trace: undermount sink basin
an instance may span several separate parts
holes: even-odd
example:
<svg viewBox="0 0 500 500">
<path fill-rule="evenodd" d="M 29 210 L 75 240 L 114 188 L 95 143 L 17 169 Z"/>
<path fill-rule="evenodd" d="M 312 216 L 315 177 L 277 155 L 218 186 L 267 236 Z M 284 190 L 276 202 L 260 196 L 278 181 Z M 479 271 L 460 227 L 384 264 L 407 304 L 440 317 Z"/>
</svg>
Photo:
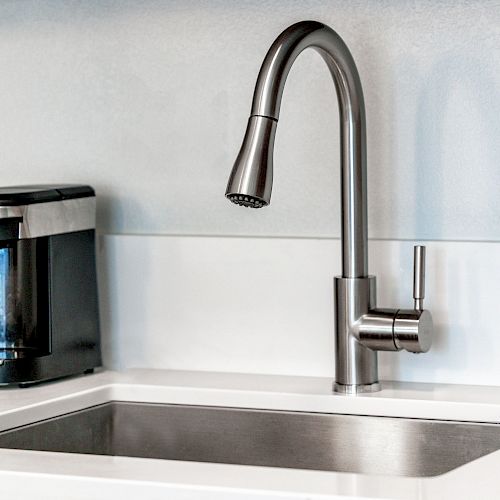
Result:
<svg viewBox="0 0 500 500">
<path fill-rule="evenodd" d="M 239 409 L 211 407 L 119 402 L 110 402 L 0 433 L 0 447 L 18 449 L 207 462 L 402 476 L 434 476 L 446 472 L 500 448 L 500 425 L 491 424 L 381 417 Z"/>
</svg>

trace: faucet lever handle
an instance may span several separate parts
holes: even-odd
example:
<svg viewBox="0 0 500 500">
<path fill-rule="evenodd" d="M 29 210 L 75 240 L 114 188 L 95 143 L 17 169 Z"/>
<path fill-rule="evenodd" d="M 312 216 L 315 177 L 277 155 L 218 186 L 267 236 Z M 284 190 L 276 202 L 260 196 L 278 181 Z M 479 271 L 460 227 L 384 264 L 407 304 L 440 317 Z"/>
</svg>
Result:
<svg viewBox="0 0 500 500">
<path fill-rule="evenodd" d="M 414 279 L 413 288 L 414 310 L 402 309 L 397 310 L 394 320 L 393 327 L 393 337 L 395 346 L 397 350 L 405 349 L 410 352 L 419 353 L 428 351 L 431 345 L 432 339 L 433 324 L 432 317 L 429 311 L 423 308 L 423 303 L 425 295 L 425 255 L 426 247 L 418 245 L 414 247 Z"/>
<path fill-rule="evenodd" d="M 414 266 L 413 287 L 414 309 L 417 310 L 423 310 L 423 301 L 425 297 L 425 263 L 426 247 L 421 245 L 416 245 L 414 248 Z"/>
</svg>

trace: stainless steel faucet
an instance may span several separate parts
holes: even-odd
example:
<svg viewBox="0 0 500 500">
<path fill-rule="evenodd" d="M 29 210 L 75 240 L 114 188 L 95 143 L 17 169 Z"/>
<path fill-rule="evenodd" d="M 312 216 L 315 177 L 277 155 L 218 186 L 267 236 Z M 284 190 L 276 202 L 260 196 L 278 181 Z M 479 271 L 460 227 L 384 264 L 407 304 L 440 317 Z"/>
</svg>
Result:
<svg viewBox="0 0 500 500">
<path fill-rule="evenodd" d="M 225 196 L 236 204 L 256 208 L 264 207 L 270 203 L 272 184 L 272 162 L 275 134 L 284 86 L 289 71 L 297 56 L 306 48 L 312 47 L 322 56 L 332 75 L 336 89 L 340 116 L 341 166 L 341 201 L 342 277 L 335 277 L 335 374 L 334 391 L 349 394 L 380 390 L 378 376 L 377 351 L 398 351 L 404 349 L 411 352 L 427 352 L 431 346 L 432 318 L 430 312 L 423 309 L 425 261 L 425 247 L 416 246 L 414 253 L 414 310 L 376 308 L 376 279 L 368 274 L 366 138 L 365 108 L 361 83 L 354 60 L 348 48 L 338 34 L 326 25 L 313 21 L 303 21 L 290 26 L 276 39 L 264 59 L 255 88 L 251 113 L 243 142 L 230 176 Z"/>
</svg>

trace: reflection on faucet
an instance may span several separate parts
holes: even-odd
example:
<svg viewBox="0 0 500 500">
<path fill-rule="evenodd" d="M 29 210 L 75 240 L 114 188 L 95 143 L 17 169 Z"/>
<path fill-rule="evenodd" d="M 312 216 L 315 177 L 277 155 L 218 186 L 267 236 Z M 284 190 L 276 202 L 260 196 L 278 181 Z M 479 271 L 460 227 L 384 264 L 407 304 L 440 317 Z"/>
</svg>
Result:
<svg viewBox="0 0 500 500">
<path fill-rule="evenodd" d="M 304 21 L 291 26 L 277 38 L 266 55 L 259 74 L 254 94 L 251 114 L 243 142 L 229 179 L 226 195 L 233 203 L 259 209 L 270 203 L 272 184 L 272 160 L 275 134 L 285 81 L 295 59 L 305 48 L 312 47 L 318 51 L 326 63 L 332 75 L 337 92 L 340 116 L 341 166 L 341 201 L 342 277 L 335 277 L 336 346 L 334 391 L 349 394 L 379 390 L 377 359 L 377 350 L 396 351 L 404 349 L 411 352 L 426 352 L 431 345 L 432 318 L 429 311 L 423 309 L 424 285 L 425 247 L 415 247 L 414 288 L 415 310 L 376 309 L 376 294 L 375 277 L 368 275 L 367 240 L 366 133 L 365 111 L 362 87 L 355 63 L 346 45 L 337 33 L 323 24 L 312 21 Z"/>
</svg>

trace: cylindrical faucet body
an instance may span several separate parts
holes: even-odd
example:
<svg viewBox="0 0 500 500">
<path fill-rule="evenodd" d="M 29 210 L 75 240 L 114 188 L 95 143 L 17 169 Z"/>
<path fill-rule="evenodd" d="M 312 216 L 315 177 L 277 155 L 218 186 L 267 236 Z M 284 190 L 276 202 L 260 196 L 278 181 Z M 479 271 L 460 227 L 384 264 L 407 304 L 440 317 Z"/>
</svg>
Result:
<svg viewBox="0 0 500 500">
<path fill-rule="evenodd" d="M 340 118 L 341 226 L 342 254 L 342 276 L 336 281 L 336 355 L 336 390 L 344 392 L 356 392 L 377 389 L 377 353 L 361 343 L 351 333 L 354 322 L 363 314 L 367 313 L 370 305 L 370 285 L 373 280 L 368 279 L 367 235 L 366 125 L 364 101 L 361 83 L 354 60 L 346 45 L 337 33 L 323 24 L 315 21 L 304 21 L 289 27 L 273 43 L 262 64 L 255 88 L 251 113 L 243 143 L 230 176 L 225 196 L 235 203 L 249 207 L 258 208 L 269 204 L 271 195 L 274 136 L 286 79 L 297 56 L 308 46 L 317 50 L 328 66 L 336 88 Z M 353 298 L 351 291 L 364 291 L 363 298 Z"/>
</svg>

